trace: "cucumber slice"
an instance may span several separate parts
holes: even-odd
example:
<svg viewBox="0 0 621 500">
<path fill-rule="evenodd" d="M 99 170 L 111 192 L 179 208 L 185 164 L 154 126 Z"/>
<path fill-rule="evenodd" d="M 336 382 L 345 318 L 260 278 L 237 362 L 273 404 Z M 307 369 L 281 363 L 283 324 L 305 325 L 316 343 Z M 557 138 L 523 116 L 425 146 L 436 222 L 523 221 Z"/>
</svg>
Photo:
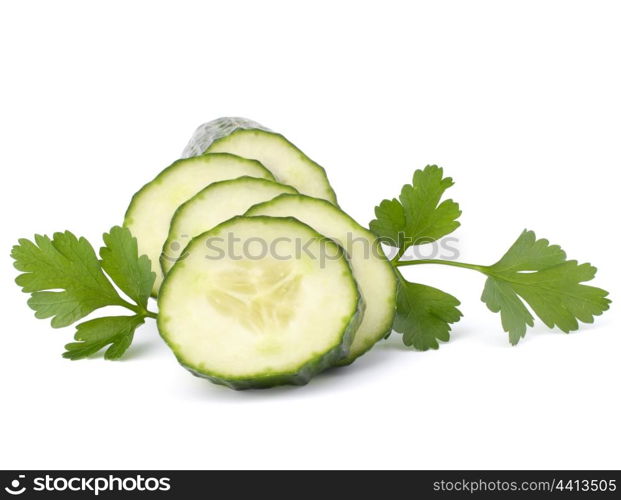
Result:
<svg viewBox="0 0 621 500">
<path fill-rule="evenodd" d="M 346 354 L 360 319 L 363 302 L 342 248 L 294 218 L 250 217 L 237 216 L 194 238 L 185 250 L 187 256 L 174 265 L 163 284 L 158 300 L 158 329 L 180 363 L 194 374 L 236 389 L 259 388 L 285 384 L 305 384 L 315 374 L 331 365 Z M 321 260 L 322 250 L 331 257 Z M 298 243 L 308 251 L 298 251 Z"/>
<path fill-rule="evenodd" d="M 384 254 L 375 236 L 339 209 L 326 201 L 300 195 L 283 194 L 269 201 L 251 207 L 244 215 L 251 216 L 292 216 L 307 224 L 320 233 L 336 241 L 345 248 L 366 305 L 364 316 L 355 336 L 348 356 L 337 364 L 349 364 L 372 347 L 376 342 L 390 333 L 396 308 L 397 279 L 392 266 Z"/>
<path fill-rule="evenodd" d="M 124 224 L 137 239 L 139 254 L 147 254 L 157 275 L 151 295 L 156 296 L 163 279 L 163 273 L 157 264 L 162 251 L 162 247 L 167 237 L 171 219 L 177 207 L 210 183 L 242 176 L 253 176 L 273 180 L 271 173 L 257 161 L 243 158 L 230 154 L 221 153 L 205 155 L 177 161 L 163 171 L 152 181 L 147 184 L 134 195 L 125 215 Z"/>
<path fill-rule="evenodd" d="M 229 152 L 243 157 L 257 159 L 270 170 L 278 181 L 296 188 L 300 193 L 324 199 L 336 204 L 336 196 L 327 178 L 325 170 L 307 156 L 299 149 L 282 135 L 276 133 L 258 129 L 238 129 L 230 134 L 214 141 L 205 152 Z"/>
<path fill-rule="evenodd" d="M 301 193 L 320 198 L 326 199 L 337 205 L 335 193 L 329 183 L 325 170 L 307 156 L 299 149 L 282 135 L 275 133 L 253 121 L 243 118 L 220 118 L 199 126 L 183 152 L 184 156 L 200 155 L 204 152 L 229 152 L 243 157 L 257 159 L 273 173 L 277 181 L 294 187 Z"/>
<path fill-rule="evenodd" d="M 176 261 L 180 259 L 183 250 L 192 238 L 199 235 L 236 215 L 243 215 L 246 210 L 255 204 L 269 200 L 283 193 L 298 193 L 294 188 L 269 180 L 245 176 L 234 179 L 212 183 L 180 206 L 176 211 L 171 222 L 167 240 L 164 244 L 160 261 L 162 269 L 165 275 Z"/>
</svg>

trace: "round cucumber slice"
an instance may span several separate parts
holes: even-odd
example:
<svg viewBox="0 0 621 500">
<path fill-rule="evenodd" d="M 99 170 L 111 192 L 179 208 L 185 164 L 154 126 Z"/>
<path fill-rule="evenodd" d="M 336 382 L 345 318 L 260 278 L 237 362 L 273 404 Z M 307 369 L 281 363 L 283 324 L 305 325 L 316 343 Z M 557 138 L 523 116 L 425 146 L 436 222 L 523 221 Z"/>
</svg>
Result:
<svg viewBox="0 0 621 500">
<path fill-rule="evenodd" d="M 366 305 L 364 316 L 355 336 L 348 356 L 337 363 L 348 364 L 367 351 L 379 340 L 386 336 L 391 330 L 396 308 L 397 279 L 392 266 L 384 254 L 375 236 L 368 230 L 361 226 L 341 210 L 326 201 L 301 195 L 283 194 L 271 200 L 251 207 L 244 215 L 251 216 L 292 216 L 307 224 L 320 233 L 338 242 L 346 251 Z"/>
<path fill-rule="evenodd" d="M 156 297 L 163 278 L 163 273 L 158 264 L 163 245 L 167 237 L 171 219 L 178 206 L 209 184 L 213 182 L 245 176 L 252 176 L 273 180 L 272 174 L 256 160 L 252 160 L 225 153 L 205 155 L 177 161 L 160 173 L 155 179 L 144 186 L 134 195 L 125 215 L 124 224 L 137 239 L 139 253 L 149 256 L 153 269 L 156 274 L 152 295 Z"/>
<path fill-rule="evenodd" d="M 246 210 L 255 204 L 269 200 L 283 193 L 298 193 L 294 188 L 272 181 L 255 177 L 244 176 L 239 178 L 212 183 L 194 196 L 178 207 L 172 219 L 167 239 L 163 247 L 160 259 L 161 266 L 165 274 L 169 271 L 176 261 L 182 257 L 182 252 L 192 238 L 199 235 L 236 215 L 243 215 Z"/>
<path fill-rule="evenodd" d="M 237 216 L 193 239 L 185 250 L 187 256 L 174 265 L 164 281 L 158 300 L 158 329 L 180 363 L 194 374 L 236 389 L 261 388 L 284 384 L 305 384 L 315 374 L 330 366 L 347 354 L 353 333 L 359 324 L 363 303 L 350 267 L 341 247 L 294 218 L 254 217 L 250 218 Z"/>
</svg>

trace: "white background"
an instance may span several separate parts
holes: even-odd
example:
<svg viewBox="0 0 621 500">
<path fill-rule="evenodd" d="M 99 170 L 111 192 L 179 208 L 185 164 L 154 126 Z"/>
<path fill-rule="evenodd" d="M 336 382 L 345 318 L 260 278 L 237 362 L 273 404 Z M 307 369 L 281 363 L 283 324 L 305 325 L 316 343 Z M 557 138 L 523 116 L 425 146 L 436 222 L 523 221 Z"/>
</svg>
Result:
<svg viewBox="0 0 621 500">
<path fill-rule="evenodd" d="M 101 233 L 120 221 L 132 194 L 178 156 L 197 124 L 220 116 L 245 115 L 285 134 L 325 168 L 344 208 L 366 225 L 380 199 L 396 195 L 415 169 L 437 162 L 457 181 L 450 195 L 462 204 L 463 215 L 458 233 L 463 261 L 487 264 L 497 260 L 525 226 L 563 246 L 571 257 L 598 265 L 597 284 L 618 298 L 619 260 L 619 184 L 621 121 L 621 9 L 615 1 L 417 2 L 262 2 L 3 2 L 0 11 L 0 150 L 2 220 L 1 249 L 0 468 L 621 468 L 619 381 L 621 376 L 619 316 L 615 302 L 608 313 L 576 334 L 566 335 L 538 324 L 516 348 L 510 346 L 498 320 L 479 300 L 484 278 L 467 270 L 423 266 L 406 270 L 407 276 L 445 289 L 462 300 L 463 320 L 455 326 L 452 340 L 434 352 L 415 353 L 402 347 L 397 334 L 351 366 L 318 376 L 307 387 L 237 393 L 191 376 L 178 365 L 151 324 L 140 330 L 125 362 L 94 360 L 71 362 L 59 357 L 73 329 L 54 330 L 33 316 L 17 286 L 9 252 L 18 237 L 69 229 L 99 245 Z"/>
</svg>

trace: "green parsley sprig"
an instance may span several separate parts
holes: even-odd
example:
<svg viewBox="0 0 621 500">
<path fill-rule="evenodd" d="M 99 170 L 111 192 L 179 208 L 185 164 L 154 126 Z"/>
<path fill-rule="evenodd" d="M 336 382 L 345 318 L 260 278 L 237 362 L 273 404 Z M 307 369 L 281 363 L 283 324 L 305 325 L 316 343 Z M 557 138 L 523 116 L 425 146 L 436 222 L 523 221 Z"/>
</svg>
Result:
<svg viewBox="0 0 621 500">
<path fill-rule="evenodd" d="M 370 224 L 370 229 L 385 243 L 395 248 L 398 252 L 392 262 L 399 277 L 400 285 L 397 300 L 397 311 L 393 328 L 403 335 L 404 344 L 419 350 L 437 349 L 440 341 L 448 341 L 452 324 L 458 321 L 462 315 L 458 309 L 459 301 L 452 295 L 431 287 L 407 281 L 399 269 L 405 266 L 428 264 L 439 264 L 475 270 L 487 276 L 481 299 L 491 311 L 500 314 L 503 330 L 508 333 L 511 344 L 516 345 L 534 323 L 533 312 L 548 328 L 556 327 L 566 333 L 579 329 L 579 322 L 590 323 L 609 308 L 608 291 L 582 283 L 595 278 L 596 268 L 589 264 L 579 264 L 574 260 L 568 260 L 564 251 L 557 245 L 551 245 L 547 239 L 537 239 L 533 231 L 525 230 L 500 260 L 493 265 L 485 266 L 438 259 L 401 260 L 409 246 L 432 242 L 453 232 L 459 225 L 457 219 L 461 213 L 458 204 L 451 200 L 440 201 L 446 190 L 453 185 L 452 178 L 443 176 L 442 168 L 432 165 L 414 173 L 412 184 L 403 186 L 399 199 L 383 200 L 375 209 L 376 218 Z"/>
<path fill-rule="evenodd" d="M 37 318 L 51 318 L 51 327 L 58 328 L 68 326 L 83 318 L 98 309 L 108 306 L 123 306 L 133 313 L 128 316 L 110 316 L 93 319 L 77 325 L 74 342 L 66 345 L 66 351 L 63 356 L 73 360 L 87 357 L 108 346 L 104 356 L 108 359 L 119 359 L 132 343 L 134 332 L 148 318 L 157 318 L 156 314 L 147 309 L 148 298 L 155 279 L 149 259 L 145 256 L 138 256 L 137 241 L 127 229 L 116 226 L 103 236 L 105 246 L 100 249 L 100 260 L 89 242 L 84 238 L 78 238 L 69 231 L 55 233 L 52 238 L 35 234 L 34 241 L 22 239 L 13 247 L 11 255 L 15 261 L 14 266 L 23 273 L 16 278 L 16 283 L 22 287 L 22 291 L 31 294 L 28 304 L 34 311 Z M 134 302 L 130 302 L 121 297 L 112 282 Z"/>
</svg>

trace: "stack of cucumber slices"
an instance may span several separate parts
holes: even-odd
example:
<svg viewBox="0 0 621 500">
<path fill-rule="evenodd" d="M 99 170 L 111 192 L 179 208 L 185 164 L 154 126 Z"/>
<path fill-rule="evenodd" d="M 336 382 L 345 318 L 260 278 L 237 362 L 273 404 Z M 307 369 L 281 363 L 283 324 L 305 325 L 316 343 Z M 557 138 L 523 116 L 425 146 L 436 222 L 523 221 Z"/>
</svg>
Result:
<svg viewBox="0 0 621 500">
<path fill-rule="evenodd" d="M 159 301 L 158 328 L 181 364 L 194 374 L 237 389 L 307 383 L 314 375 L 331 366 L 350 364 L 390 331 L 396 307 L 397 277 L 374 235 L 341 210 L 323 169 L 284 137 L 254 122 L 240 118 L 221 118 L 200 126 L 183 152 L 183 158 L 170 165 L 135 194 L 126 213 L 124 224 L 137 239 L 139 252 L 149 257 L 157 274 L 152 294 Z"/>
</svg>

